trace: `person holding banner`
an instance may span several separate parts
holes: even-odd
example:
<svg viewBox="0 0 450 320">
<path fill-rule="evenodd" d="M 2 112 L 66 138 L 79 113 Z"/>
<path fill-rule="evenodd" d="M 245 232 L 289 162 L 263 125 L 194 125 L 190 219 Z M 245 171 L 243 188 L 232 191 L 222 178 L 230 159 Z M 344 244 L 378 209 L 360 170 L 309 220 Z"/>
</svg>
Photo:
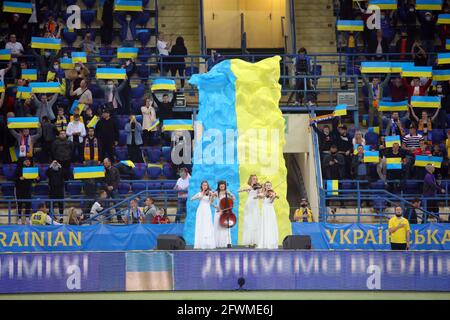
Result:
<svg viewBox="0 0 450 320">
<path fill-rule="evenodd" d="M 418 132 L 424 136 L 427 140 L 431 140 L 432 138 L 432 124 L 435 120 L 438 115 L 440 108 L 440 106 L 437 108 L 430 120 L 427 112 L 422 110 L 420 120 L 414 111 L 414 108 L 410 105 L 409 105 L 411 117 L 416 124 L 418 129 Z"/>
<path fill-rule="evenodd" d="M 55 116 L 53 110 L 53 106 L 57 100 L 58 96 L 56 92 L 49 101 L 46 94 L 41 94 L 40 101 L 35 97 L 37 96 L 33 93 L 32 92 L 31 97 L 33 102 L 36 108 L 37 108 L 36 115 L 40 120 L 41 121 L 44 116 L 48 117 L 50 121 L 54 121 L 56 117 Z"/>
<path fill-rule="evenodd" d="M 373 128 L 374 124 L 374 117 L 377 116 L 378 120 L 378 126 L 382 123 L 381 113 L 378 112 L 379 102 L 383 96 L 383 92 L 389 83 L 390 79 L 390 74 L 387 74 L 385 79 L 380 84 L 380 77 L 373 77 L 370 83 L 365 73 L 361 73 L 362 81 L 363 79 L 364 86 L 367 91 L 368 107 L 369 121 L 368 126 Z"/>
</svg>

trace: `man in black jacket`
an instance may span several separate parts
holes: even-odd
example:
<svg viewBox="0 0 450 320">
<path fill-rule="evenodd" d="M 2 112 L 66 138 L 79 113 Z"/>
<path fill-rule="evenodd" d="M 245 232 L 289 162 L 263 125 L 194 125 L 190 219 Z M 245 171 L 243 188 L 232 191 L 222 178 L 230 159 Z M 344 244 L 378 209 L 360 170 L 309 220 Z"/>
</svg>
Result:
<svg viewBox="0 0 450 320">
<path fill-rule="evenodd" d="M 117 198 L 117 194 L 118 186 L 120 182 L 120 174 L 119 170 L 115 167 L 113 167 L 110 159 L 109 158 L 105 158 L 103 162 L 105 170 L 104 187 L 104 189 L 107 193 L 109 199 Z M 117 217 L 118 222 L 122 222 L 122 218 L 119 214 Z M 109 206 L 113 206 L 115 204 L 112 202 L 110 202 Z"/>
<path fill-rule="evenodd" d="M 64 173 L 61 164 L 55 159 L 50 165 L 46 172 L 46 174 L 49 180 L 48 182 L 49 186 L 49 199 L 64 199 L 64 184 L 65 180 L 64 177 Z M 64 213 L 64 205 L 63 201 L 57 201 L 59 202 L 54 202 L 53 209 L 54 212 L 57 204 L 59 212 L 60 218 L 60 222 L 62 222 Z"/>
<path fill-rule="evenodd" d="M 345 164 L 344 179 L 350 178 L 351 164 L 352 158 L 353 144 L 351 140 L 347 134 L 347 129 L 346 125 L 340 124 L 338 127 L 338 122 L 337 117 L 333 119 L 333 129 L 332 133 L 333 137 L 333 140 L 337 147 L 338 153 L 342 154 L 345 160 Z"/>
<path fill-rule="evenodd" d="M 52 153 L 53 159 L 57 161 L 62 166 L 65 180 L 69 180 L 70 176 L 70 167 L 72 155 L 73 147 L 73 143 L 67 139 L 66 133 L 63 129 L 59 134 L 58 138 L 53 142 L 52 147 Z"/>
<path fill-rule="evenodd" d="M 116 122 L 111 118 L 109 109 L 104 109 L 103 112 L 102 117 L 97 124 L 95 128 L 95 135 L 99 141 L 101 153 L 100 160 L 107 158 L 110 158 L 113 162 L 115 158 L 114 153 L 114 146 L 118 144 L 119 136 L 119 131 Z"/>
<path fill-rule="evenodd" d="M 51 154 L 51 147 L 53 143 L 56 139 L 56 136 L 58 132 L 55 124 L 50 122 L 49 118 L 45 116 L 42 119 L 41 125 L 42 129 L 42 134 L 41 138 L 42 142 L 42 151 L 44 158 L 43 157 L 43 162 L 47 162 L 48 164 Z"/>
<path fill-rule="evenodd" d="M 330 129 L 328 125 L 324 125 L 322 131 L 318 128 L 316 123 L 312 123 L 311 125 L 314 130 L 317 134 L 319 142 L 319 147 L 321 158 L 322 160 L 325 155 L 329 153 L 330 148 L 333 143 L 334 145 L 333 137 L 330 131 Z"/>
<path fill-rule="evenodd" d="M 21 223 L 29 224 L 29 220 L 31 213 L 31 201 L 25 201 L 23 202 L 19 200 L 32 200 L 32 185 L 34 181 L 39 181 L 39 176 L 36 180 L 30 179 L 26 179 L 23 175 L 23 167 L 32 167 L 32 161 L 28 158 L 20 158 L 16 169 L 15 176 L 15 191 L 17 202 L 17 206 L 18 224 L 23 224 Z M 22 215 L 22 210 L 23 206 L 25 209 L 25 216 Z M 24 217 L 27 221 L 22 221 Z"/>
</svg>

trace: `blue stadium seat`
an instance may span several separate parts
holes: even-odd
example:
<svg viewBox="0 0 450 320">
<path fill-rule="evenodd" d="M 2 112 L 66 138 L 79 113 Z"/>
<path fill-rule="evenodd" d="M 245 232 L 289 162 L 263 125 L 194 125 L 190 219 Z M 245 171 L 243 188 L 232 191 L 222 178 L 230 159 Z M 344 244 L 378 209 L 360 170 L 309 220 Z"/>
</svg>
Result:
<svg viewBox="0 0 450 320">
<path fill-rule="evenodd" d="M 176 182 L 172 181 L 163 181 L 162 184 L 162 188 L 165 190 L 173 189 L 175 186 Z"/>
<path fill-rule="evenodd" d="M 136 29 L 136 34 L 137 38 L 141 43 L 142 47 L 145 47 L 149 41 L 151 36 L 151 34 L 148 29 L 138 29 L 137 31 Z"/>
<path fill-rule="evenodd" d="M 139 61 L 144 62 L 144 63 L 147 62 L 151 55 L 152 54 L 151 49 L 152 48 L 146 47 L 140 47 L 138 51 L 138 57 Z"/>
<path fill-rule="evenodd" d="M 68 182 L 66 185 L 66 190 L 70 196 L 77 196 L 81 194 L 82 187 L 82 183 L 80 182 Z"/>
<path fill-rule="evenodd" d="M 150 162 L 155 163 L 159 162 L 161 158 L 161 149 L 158 147 L 153 147 L 146 149 L 148 158 L 149 158 Z"/>
<path fill-rule="evenodd" d="M 91 89 L 93 99 L 104 99 L 104 92 L 102 88 L 97 84 L 90 84 L 89 87 L 90 91 Z"/>
<path fill-rule="evenodd" d="M 118 159 L 118 160 L 122 161 L 123 160 L 128 160 L 128 155 L 127 148 L 125 147 L 115 147 L 115 154 Z"/>
<path fill-rule="evenodd" d="M 199 68 L 197 67 L 192 67 L 188 65 L 186 68 L 186 69 L 185 73 L 187 77 L 188 77 L 194 74 L 198 74 L 199 72 Z"/>
<path fill-rule="evenodd" d="M 113 48 L 109 48 L 101 47 L 99 49 L 99 56 L 102 61 L 106 63 L 110 63 L 114 57 L 114 52 Z"/>
<path fill-rule="evenodd" d="M 373 132 L 367 132 L 364 137 L 366 141 L 366 145 L 377 146 L 378 144 L 378 134 L 377 134 Z"/>
<path fill-rule="evenodd" d="M 91 26 L 94 21 L 96 17 L 96 10 L 81 10 L 81 19 L 86 26 L 89 27 Z"/>
<path fill-rule="evenodd" d="M 386 205 L 385 200 L 377 198 L 373 202 L 373 206 L 376 211 L 379 212 L 383 211 L 386 207 Z"/>
<path fill-rule="evenodd" d="M 353 182 L 347 181 L 345 181 L 341 183 L 341 188 L 344 190 L 350 190 L 354 188 L 356 189 L 356 182 L 354 186 Z"/>
<path fill-rule="evenodd" d="M 4 197 L 11 197 L 15 196 L 15 187 L 14 183 L 3 183 L 1 186 L 1 190 Z"/>
<path fill-rule="evenodd" d="M 162 149 L 162 155 L 163 159 L 167 161 L 167 162 L 171 162 L 171 147 L 169 146 L 163 146 Z"/>
<path fill-rule="evenodd" d="M 125 183 L 121 182 L 118 186 L 118 190 L 119 194 L 124 195 L 128 194 L 130 191 L 131 187 L 129 183 Z"/>
<path fill-rule="evenodd" d="M 145 8 L 149 2 L 149 0 L 143 0 L 142 2 L 143 8 Z"/>
<path fill-rule="evenodd" d="M 48 165 L 46 164 L 38 164 L 37 166 L 39 169 L 39 176 L 41 181 L 47 180 L 46 170 L 48 169 Z"/>
<path fill-rule="evenodd" d="M 380 180 L 376 180 L 378 181 L 375 181 L 371 183 L 370 184 L 370 188 L 373 189 L 385 189 L 385 185 L 384 181 Z"/>
<path fill-rule="evenodd" d="M 120 115 L 122 116 L 118 116 L 118 122 L 119 130 L 124 130 L 124 129 L 126 125 L 129 121 L 129 116 L 127 115 Z M 126 141 L 125 142 L 126 144 Z"/>
<path fill-rule="evenodd" d="M 140 78 L 145 78 L 146 80 L 149 76 L 149 67 L 147 65 L 143 64 L 137 67 L 137 73 Z"/>
<path fill-rule="evenodd" d="M 175 179 L 176 177 L 176 173 L 173 167 L 166 163 L 166 164 L 163 165 L 163 175 L 168 179 Z"/>
<path fill-rule="evenodd" d="M 124 130 L 120 130 L 119 133 L 119 145 L 121 146 L 125 146 L 126 144 L 127 135 L 125 131 Z"/>
<path fill-rule="evenodd" d="M 160 176 L 162 172 L 161 168 L 157 167 L 149 167 L 147 170 L 148 177 L 151 179 L 158 179 Z"/>
<path fill-rule="evenodd" d="M 352 140 L 354 138 L 356 130 L 355 128 L 349 128 L 347 132 L 347 135 L 350 140 Z"/>
<path fill-rule="evenodd" d="M 417 182 L 406 180 L 405 187 L 405 193 L 410 194 L 416 194 L 420 193 L 419 188 L 419 184 Z"/>
<path fill-rule="evenodd" d="M 72 47 L 77 38 L 77 33 L 75 32 L 71 32 L 66 30 L 62 32 L 62 37 L 65 42 L 66 42 L 69 47 Z"/>
<path fill-rule="evenodd" d="M 439 144 L 444 141 L 446 137 L 446 133 L 444 130 L 440 129 L 433 129 L 432 132 L 432 143 L 435 144 Z"/>
<path fill-rule="evenodd" d="M 132 192 L 134 193 L 138 193 L 145 190 L 146 188 L 145 184 L 140 182 L 133 182 L 132 185 Z"/>
<path fill-rule="evenodd" d="M 49 185 L 47 184 L 38 184 L 34 186 L 34 195 L 39 196 L 48 196 L 49 190 Z"/>
<path fill-rule="evenodd" d="M 131 88 L 131 90 L 130 94 L 132 99 L 143 99 L 145 92 L 145 87 L 143 84 L 139 84 L 139 85 L 133 88 Z"/>
<path fill-rule="evenodd" d="M 144 178 L 146 170 L 146 164 L 144 163 L 135 163 L 135 167 L 133 169 L 132 167 L 133 176 L 134 174 L 134 179 L 138 180 L 142 180 Z"/>
<path fill-rule="evenodd" d="M 96 0 L 83 0 L 83 2 L 87 8 L 93 8 L 96 3 Z"/>
<path fill-rule="evenodd" d="M 145 27 L 149 20 L 151 15 L 149 10 L 145 10 L 141 12 L 140 12 L 136 18 L 135 21 L 137 24 L 143 27 Z"/>
<path fill-rule="evenodd" d="M 157 181 L 151 181 L 147 183 L 147 185 L 148 189 L 155 190 L 161 190 L 161 182 Z"/>
<path fill-rule="evenodd" d="M 77 1 L 75 0 L 65 0 L 65 4 L 68 6 L 76 4 Z"/>
<path fill-rule="evenodd" d="M 13 180 L 14 178 L 15 173 L 17 166 L 17 164 L 4 164 L 3 166 L 3 170 L 5 178 L 8 180 Z"/>
<path fill-rule="evenodd" d="M 141 113 L 141 109 L 140 109 L 143 105 L 141 100 L 132 100 L 131 103 L 131 109 L 132 113 L 136 115 Z"/>
</svg>

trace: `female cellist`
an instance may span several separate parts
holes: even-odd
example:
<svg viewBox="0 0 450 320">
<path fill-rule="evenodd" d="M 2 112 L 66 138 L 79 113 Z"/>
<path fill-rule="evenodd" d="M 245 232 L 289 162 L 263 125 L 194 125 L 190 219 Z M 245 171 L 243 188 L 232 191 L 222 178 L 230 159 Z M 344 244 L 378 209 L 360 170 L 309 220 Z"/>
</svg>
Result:
<svg viewBox="0 0 450 320">
<path fill-rule="evenodd" d="M 220 222 L 220 217 L 223 212 L 222 208 L 220 208 L 220 201 L 226 197 L 234 201 L 235 199 L 233 194 L 227 190 L 227 185 L 226 181 L 219 181 L 218 184 L 217 189 L 214 195 L 217 199 L 216 211 L 214 217 L 214 227 L 215 243 L 217 248 L 224 248 L 231 244 L 231 232 L 229 228 L 224 227 Z"/>
<path fill-rule="evenodd" d="M 274 208 L 274 200 L 279 198 L 276 194 L 272 187 L 271 182 L 267 181 L 263 186 L 262 193 L 257 197 L 263 199 L 263 203 L 261 213 L 260 229 L 259 232 L 260 232 L 257 244 L 257 248 L 266 249 L 278 249 L 278 230 L 277 219 Z"/>
<path fill-rule="evenodd" d="M 196 216 L 195 232 L 194 249 L 215 249 L 215 245 L 214 228 L 212 218 L 211 205 L 213 201 L 213 193 L 211 190 L 207 181 L 203 181 L 201 184 L 200 192 L 193 196 L 190 200 L 200 200 L 200 203 L 197 209 Z"/>
<path fill-rule="evenodd" d="M 244 209 L 243 222 L 242 227 L 243 225 L 243 237 L 242 244 L 254 248 L 258 242 L 259 230 L 260 214 L 259 205 L 257 197 L 261 190 L 262 186 L 258 182 L 257 176 L 253 174 L 249 176 L 248 182 L 248 186 L 239 190 L 239 192 L 248 192 L 248 197 Z"/>
</svg>

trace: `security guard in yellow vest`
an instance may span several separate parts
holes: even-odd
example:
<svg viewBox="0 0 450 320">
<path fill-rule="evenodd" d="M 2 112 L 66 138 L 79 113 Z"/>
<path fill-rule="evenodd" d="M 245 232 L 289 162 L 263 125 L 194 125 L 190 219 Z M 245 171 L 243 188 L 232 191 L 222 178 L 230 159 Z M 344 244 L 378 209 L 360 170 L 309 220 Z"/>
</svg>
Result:
<svg viewBox="0 0 450 320">
<path fill-rule="evenodd" d="M 38 211 L 32 214 L 31 219 L 31 225 L 52 225 L 52 224 L 56 225 L 60 225 L 59 223 L 53 220 L 52 219 L 48 214 L 48 208 L 47 208 L 45 203 L 43 203 L 38 206 Z"/>
</svg>

